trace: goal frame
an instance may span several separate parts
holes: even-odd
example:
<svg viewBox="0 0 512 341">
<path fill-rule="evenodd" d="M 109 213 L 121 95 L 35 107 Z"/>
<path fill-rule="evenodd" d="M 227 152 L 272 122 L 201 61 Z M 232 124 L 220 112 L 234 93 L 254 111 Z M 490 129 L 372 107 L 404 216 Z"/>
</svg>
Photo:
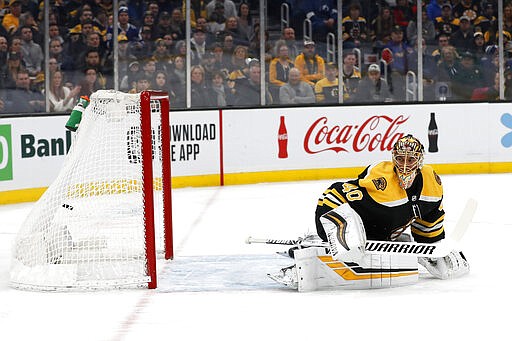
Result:
<svg viewBox="0 0 512 341">
<path fill-rule="evenodd" d="M 172 219 L 171 171 L 170 132 L 170 107 L 168 93 L 159 91 L 148 91 L 141 92 L 140 97 L 141 112 L 142 158 L 143 188 L 145 203 L 144 207 L 146 250 L 147 272 L 150 277 L 150 282 L 148 282 L 148 289 L 155 289 L 157 286 L 156 251 L 153 185 L 152 144 L 151 121 L 151 100 L 158 100 L 160 104 L 161 143 L 162 171 L 163 225 L 164 247 L 164 258 L 168 260 L 174 258 L 173 242 Z"/>
</svg>

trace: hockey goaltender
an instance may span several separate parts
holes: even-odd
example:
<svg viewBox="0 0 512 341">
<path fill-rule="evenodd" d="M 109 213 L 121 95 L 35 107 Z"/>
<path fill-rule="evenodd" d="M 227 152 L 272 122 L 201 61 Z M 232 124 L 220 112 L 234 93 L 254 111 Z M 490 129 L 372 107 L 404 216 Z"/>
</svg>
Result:
<svg viewBox="0 0 512 341">
<path fill-rule="evenodd" d="M 441 180 L 431 166 L 423 165 L 424 148 L 418 139 L 408 134 L 393 144 L 392 161 L 385 161 L 368 166 L 356 179 L 333 183 L 320 197 L 316 210 L 315 219 L 318 236 L 314 235 L 304 238 L 312 245 L 324 245 L 328 246 L 294 247 L 289 252 L 296 264 L 282 269 L 276 274 L 269 274 L 270 278 L 287 286 L 303 291 L 337 287 L 354 288 L 371 288 L 390 287 L 415 283 L 419 279 L 418 263 L 427 269 L 435 278 L 446 279 L 459 277 L 469 272 L 469 265 L 463 253 L 453 249 L 438 257 L 428 256 L 428 253 L 407 254 L 416 249 L 415 245 L 422 246 L 421 250 L 428 250 L 428 245 L 439 245 L 446 236 L 443 225 L 445 213 L 442 206 L 443 190 Z M 373 252 L 389 248 L 374 241 L 404 242 L 406 252 L 383 253 Z M 410 233 L 404 233 L 410 226 Z"/>
</svg>

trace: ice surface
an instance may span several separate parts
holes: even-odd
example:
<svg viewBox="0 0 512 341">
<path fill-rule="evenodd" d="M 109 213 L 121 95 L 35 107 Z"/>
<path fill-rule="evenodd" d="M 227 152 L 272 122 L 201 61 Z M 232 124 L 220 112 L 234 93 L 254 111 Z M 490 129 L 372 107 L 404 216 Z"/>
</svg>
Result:
<svg viewBox="0 0 512 341">
<path fill-rule="evenodd" d="M 509 270 L 512 230 L 509 198 L 512 188 L 512 174 L 442 176 L 445 192 L 446 228 L 449 233 L 469 197 L 477 198 L 479 205 L 474 219 L 462 242 L 462 248 L 471 265 L 471 273 L 466 277 L 449 281 L 440 281 L 423 272 L 418 284 L 406 287 L 371 290 L 343 290 L 301 293 L 281 287 L 267 278 L 266 273 L 292 263 L 285 258 L 275 255 L 275 251 L 284 251 L 284 247 L 244 243 L 247 236 L 286 239 L 294 238 L 314 229 L 314 210 L 317 199 L 332 180 L 173 190 L 173 216 L 176 259 L 171 262 L 159 261 L 159 288 L 155 290 L 139 290 L 57 293 L 45 293 L 18 291 L 8 287 L 8 272 L 11 244 L 16 232 L 33 204 L 0 206 L 0 340 L 306 340 L 332 338 L 342 340 L 467 340 L 471 339 L 502 340 L 507 339 L 512 299 L 509 288 L 512 277 Z"/>
</svg>

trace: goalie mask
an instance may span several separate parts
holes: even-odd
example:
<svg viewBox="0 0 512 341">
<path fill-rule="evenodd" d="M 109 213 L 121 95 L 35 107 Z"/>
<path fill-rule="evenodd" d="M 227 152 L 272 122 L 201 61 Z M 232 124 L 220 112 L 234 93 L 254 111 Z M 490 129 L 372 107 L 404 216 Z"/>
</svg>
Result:
<svg viewBox="0 0 512 341">
<path fill-rule="evenodd" d="M 424 152 L 424 148 L 420 141 L 411 135 L 406 135 L 398 140 L 393 146 L 392 157 L 395 169 L 399 179 L 399 184 L 402 189 L 407 189 L 412 185 L 417 173 L 423 167 Z"/>
</svg>

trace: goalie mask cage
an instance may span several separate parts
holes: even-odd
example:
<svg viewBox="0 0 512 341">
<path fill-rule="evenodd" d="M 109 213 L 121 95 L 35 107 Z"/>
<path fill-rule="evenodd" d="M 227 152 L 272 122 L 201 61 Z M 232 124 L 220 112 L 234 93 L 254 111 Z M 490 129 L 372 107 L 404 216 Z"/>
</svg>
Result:
<svg viewBox="0 0 512 341">
<path fill-rule="evenodd" d="M 156 251 L 164 251 L 166 260 L 173 257 L 171 218 L 171 196 L 169 102 L 167 93 L 146 91 L 139 94 L 129 94 L 108 90 L 99 90 L 92 95 L 68 155 L 58 176 L 36 204 L 22 226 L 14 242 L 9 284 L 16 288 L 35 290 L 103 289 L 129 287 L 141 287 L 156 288 Z"/>
</svg>

